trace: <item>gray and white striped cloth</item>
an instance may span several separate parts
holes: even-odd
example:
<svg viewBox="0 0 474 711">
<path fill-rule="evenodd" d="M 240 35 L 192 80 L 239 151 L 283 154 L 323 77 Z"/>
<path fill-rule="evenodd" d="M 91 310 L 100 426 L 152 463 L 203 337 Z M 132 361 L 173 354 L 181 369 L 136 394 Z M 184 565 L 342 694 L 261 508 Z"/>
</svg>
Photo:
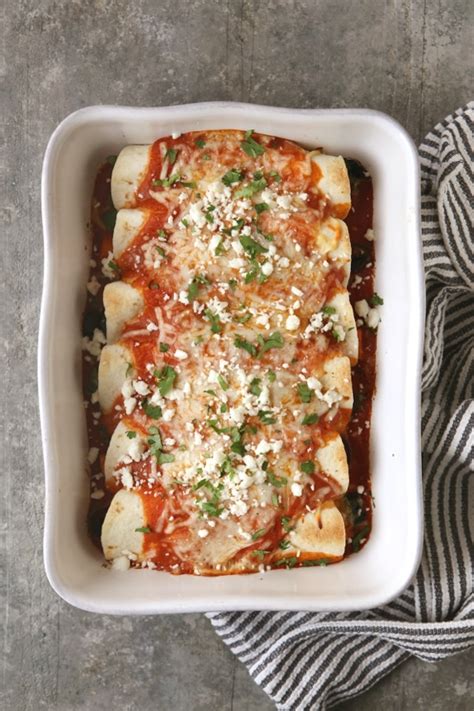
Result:
<svg viewBox="0 0 474 711">
<path fill-rule="evenodd" d="M 278 709 L 287 711 L 324 709 L 365 691 L 412 654 L 431 663 L 474 645 L 473 549 L 469 527 L 472 522 L 473 507 L 469 495 L 469 475 L 473 465 L 474 399 L 474 178 L 474 101 L 436 125 L 420 146 L 422 206 L 422 234 L 427 294 L 427 312 L 422 389 L 422 431 L 425 525 L 425 542 L 423 559 L 414 584 L 392 603 L 375 610 L 355 613 L 259 612 L 211 613 L 209 617 L 216 631 L 248 668 L 252 676 L 274 701 Z"/>
</svg>

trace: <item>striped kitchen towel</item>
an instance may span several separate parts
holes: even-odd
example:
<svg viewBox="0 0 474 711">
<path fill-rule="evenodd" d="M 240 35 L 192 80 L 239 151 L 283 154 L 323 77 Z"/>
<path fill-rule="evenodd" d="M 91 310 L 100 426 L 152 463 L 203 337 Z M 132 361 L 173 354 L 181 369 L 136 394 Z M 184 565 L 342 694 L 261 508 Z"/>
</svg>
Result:
<svg viewBox="0 0 474 711">
<path fill-rule="evenodd" d="M 213 613 L 209 616 L 216 631 L 248 668 L 254 679 L 276 703 L 277 708 L 285 711 L 325 709 L 365 691 L 410 655 L 433 662 L 466 649 L 474 643 L 473 550 L 469 527 L 472 522 L 473 507 L 469 495 L 469 475 L 473 467 L 474 399 L 474 176 L 474 101 L 436 126 L 426 137 L 420 147 L 422 206 L 422 233 L 427 295 L 427 313 L 422 388 L 422 434 L 425 522 L 425 542 L 423 559 L 414 584 L 393 602 L 379 609 L 355 613 L 257 612 Z"/>
</svg>

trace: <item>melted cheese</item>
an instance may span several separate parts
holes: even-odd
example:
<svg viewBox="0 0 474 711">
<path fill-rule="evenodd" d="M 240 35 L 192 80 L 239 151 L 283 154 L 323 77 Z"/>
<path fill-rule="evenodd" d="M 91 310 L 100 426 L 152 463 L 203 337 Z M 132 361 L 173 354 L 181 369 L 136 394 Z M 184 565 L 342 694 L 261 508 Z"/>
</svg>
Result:
<svg viewBox="0 0 474 711">
<path fill-rule="evenodd" d="M 272 139 L 228 131 L 204 134 L 202 147 L 185 135 L 168 144 L 165 139 L 156 148 L 125 149 L 118 159 L 112 181 L 113 200 L 120 209 L 113 250 L 124 280 L 108 287 L 106 310 L 108 340 L 117 344 L 104 348 L 99 371 L 99 396 L 104 411 L 119 419 L 105 461 L 107 483 L 112 489 L 123 488 L 140 494 L 158 540 L 142 553 L 145 560 L 158 561 L 160 546 L 171 547 L 174 557 L 198 573 L 214 574 L 259 568 L 261 557 L 277 556 L 280 521 L 290 511 L 299 516 L 347 489 L 347 463 L 338 433 L 346 424 L 352 405 L 350 362 L 357 359 L 357 338 L 346 288 L 350 263 L 350 244 L 346 226 L 339 218 L 347 192 L 340 159 L 316 158 L 287 142 L 273 146 Z M 338 540 L 324 549 L 338 551 L 345 545 L 338 526 Z M 316 542 L 305 552 L 318 553 Z M 157 230 L 156 214 L 163 216 Z M 158 496 L 159 508 L 150 503 Z M 318 165 L 317 179 L 312 164 Z"/>
</svg>

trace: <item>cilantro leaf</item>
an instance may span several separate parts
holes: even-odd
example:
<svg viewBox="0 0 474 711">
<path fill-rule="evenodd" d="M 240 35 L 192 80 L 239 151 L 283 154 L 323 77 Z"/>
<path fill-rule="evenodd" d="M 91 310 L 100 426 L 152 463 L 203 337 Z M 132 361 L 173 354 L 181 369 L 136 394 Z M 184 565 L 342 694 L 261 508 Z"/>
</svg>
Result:
<svg viewBox="0 0 474 711">
<path fill-rule="evenodd" d="M 253 357 L 257 357 L 257 350 L 256 346 L 240 336 L 236 334 L 234 341 L 234 345 L 238 348 L 242 349 L 246 351 Z"/>
<path fill-rule="evenodd" d="M 236 169 L 232 169 L 227 172 L 222 178 L 223 185 L 229 186 L 233 184 L 242 180 L 243 176 L 242 171 Z"/>
<path fill-rule="evenodd" d="M 252 158 L 256 158 L 258 156 L 263 154 L 265 150 L 263 146 L 256 141 L 252 136 L 253 134 L 253 130 L 250 130 L 245 133 L 244 139 L 241 144 L 241 147 L 244 152 Z"/>
<path fill-rule="evenodd" d="M 262 423 L 262 424 L 269 425 L 274 424 L 278 421 L 277 420 L 270 411 L 266 410 L 259 410 L 258 412 L 258 416 Z"/>
<path fill-rule="evenodd" d="M 176 160 L 178 151 L 177 150 L 173 148 L 169 148 L 166 153 L 166 157 L 168 158 L 170 165 L 174 164 Z"/>
<path fill-rule="evenodd" d="M 259 254 L 267 252 L 268 250 L 267 248 L 261 245 L 249 236 L 247 235 L 241 235 L 239 238 L 240 243 L 245 251 L 251 258 L 255 258 Z"/>
<path fill-rule="evenodd" d="M 312 413 L 307 415 L 303 418 L 302 423 L 304 425 L 311 425 L 317 423 L 319 419 L 319 417 L 316 413 Z"/>
<path fill-rule="evenodd" d="M 172 366 L 166 365 L 158 372 L 159 386 L 159 392 L 163 397 L 169 393 L 173 389 L 175 380 L 177 376 L 177 373 Z M 155 375 L 156 377 L 156 370 Z"/>
<path fill-rule="evenodd" d="M 279 331 L 275 331 L 267 338 L 262 337 L 259 339 L 260 345 L 260 349 L 259 356 L 271 349 L 276 348 L 282 348 L 284 345 L 284 339 Z"/>
<path fill-rule="evenodd" d="M 379 296 L 375 291 L 372 297 L 369 299 L 371 306 L 381 305 L 385 304 L 383 298 Z"/>
<path fill-rule="evenodd" d="M 278 488 L 282 487 L 282 486 L 286 485 L 287 481 L 286 477 L 280 477 L 276 476 L 273 472 L 269 471 L 268 470 L 266 474 L 268 482 L 272 485 Z"/>
<path fill-rule="evenodd" d="M 298 393 L 300 400 L 304 403 L 309 403 L 313 399 L 314 391 L 310 389 L 307 383 L 301 382 L 303 383 L 298 383 L 297 388 Z"/>
<path fill-rule="evenodd" d="M 301 471 L 307 474 L 313 474 L 315 470 L 315 466 L 313 461 L 309 460 L 307 460 L 300 463 L 299 467 Z"/>
<path fill-rule="evenodd" d="M 142 404 L 142 407 L 146 415 L 152 419 L 157 419 L 161 418 L 162 414 L 162 408 L 158 405 L 154 405 L 150 404 L 148 400 L 145 399 Z"/>
</svg>

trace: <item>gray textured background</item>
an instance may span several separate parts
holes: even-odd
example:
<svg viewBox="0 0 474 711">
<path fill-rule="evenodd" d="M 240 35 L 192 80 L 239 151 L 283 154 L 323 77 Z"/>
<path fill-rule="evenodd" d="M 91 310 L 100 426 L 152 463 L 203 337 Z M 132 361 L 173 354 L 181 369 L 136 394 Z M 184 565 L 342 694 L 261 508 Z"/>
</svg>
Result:
<svg viewBox="0 0 474 711">
<path fill-rule="evenodd" d="M 3 386 L 1 390 L 2 443 L 1 592 L 4 620 L 3 705 L 8 711 L 65 710 L 152 710 L 263 711 L 274 708 L 216 636 L 203 616 L 128 618 L 96 617 L 69 607 L 53 594 L 44 576 L 42 563 L 43 477 L 36 395 L 36 343 L 42 274 L 42 242 L 40 220 L 40 176 L 42 156 L 49 135 L 60 120 L 78 107 L 99 103 L 154 105 L 217 99 L 235 100 L 300 107 L 362 106 L 384 110 L 398 119 L 417 141 L 433 124 L 472 96 L 474 0 L 276 0 L 272 2 L 244 0 L 92 1 L 2 0 L 1 162 L 2 268 L 0 300 Z M 386 711 L 419 709 L 463 711 L 474 704 L 470 677 L 474 654 L 464 654 L 433 666 L 410 660 L 363 697 L 339 707 L 353 711 L 382 708 Z"/>
</svg>

